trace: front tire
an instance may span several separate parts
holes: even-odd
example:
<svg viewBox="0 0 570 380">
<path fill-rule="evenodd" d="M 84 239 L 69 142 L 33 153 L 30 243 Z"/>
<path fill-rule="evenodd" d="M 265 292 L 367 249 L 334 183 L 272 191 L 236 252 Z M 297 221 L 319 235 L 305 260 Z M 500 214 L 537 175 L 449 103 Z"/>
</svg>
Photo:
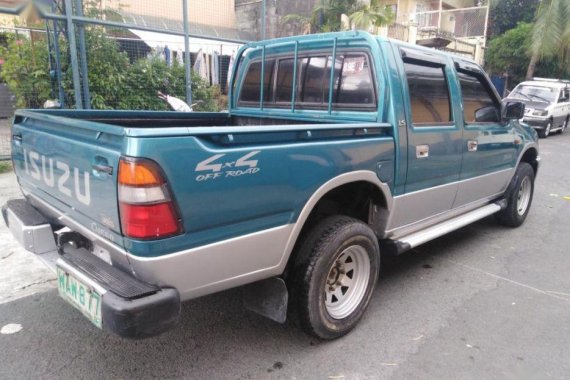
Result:
<svg viewBox="0 0 570 380">
<path fill-rule="evenodd" d="M 534 186 L 535 174 L 531 165 L 525 162 L 521 162 L 518 167 L 510 185 L 507 196 L 507 207 L 497 214 L 497 219 L 502 224 L 511 227 L 517 227 L 523 224 L 527 216 L 531 206 L 534 192 Z"/>
<path fill-rule="evenodd" d="M 550 134 L 552 126 L 552 121 L 549 121 L 545 128 L 541 130 L 538 131 L 538 134 L 540 138 L 547 138 Z"/>
<path fill-rule="evenodd" d="M 290 276 L 289 284 L 291 299 L 290 309 L 304 331 L 319 338 L 328 340 L 337 338 L 346 334 L 356 326 L 362 317 L 370 301 L 379 274 L 380 256 L 377 238 L 370 227 L 358 220 L 344 216 L 333 216 L 318 223 L 302 242 Z"/>
</svg>

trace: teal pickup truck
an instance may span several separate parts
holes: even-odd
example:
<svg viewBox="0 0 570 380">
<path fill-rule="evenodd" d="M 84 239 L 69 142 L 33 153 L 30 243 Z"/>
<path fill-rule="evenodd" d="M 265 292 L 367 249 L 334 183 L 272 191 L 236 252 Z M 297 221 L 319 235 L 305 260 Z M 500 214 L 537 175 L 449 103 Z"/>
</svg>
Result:
<svg viewBox="0 0 570 380">
<path fill-rule="evenodd" d="M 17 111 L 12 129 L 12 149 L 14 168 L 25 198 L 9 201 L 3 208 L 4 219 L 18 241 L 56 269 L 59 293 L 98 327 L 129 338 L 143 338 L 161 333 L 177 324 L 182 301 L 241 286 L 245 306 L 280 323 L 289 317 L 309 333 L 325 340 L 345 335 L 358 323 L 369 303 L 378 277 L 381 255 L 396 255 L 494 213 L 505 226 L 521 226 L 530 209 L 539 159 L 536 131 L 519 121 L 525 112 L 522 103 L 502 103 L 484 71 L 470 60 L 360 32 L 345 32 L 278 39 L 247 44 L 237 54 L 229 98 L 229 113 L 196 113 L 113 111 Z"/>
</svg>

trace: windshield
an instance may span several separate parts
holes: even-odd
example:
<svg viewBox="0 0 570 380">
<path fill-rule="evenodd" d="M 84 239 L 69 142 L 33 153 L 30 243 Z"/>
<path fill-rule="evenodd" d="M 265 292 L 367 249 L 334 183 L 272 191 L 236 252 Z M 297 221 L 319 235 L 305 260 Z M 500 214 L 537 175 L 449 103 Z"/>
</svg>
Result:
<svg viewBox="0 0 570 380">
<path fill-rule="evenodd" d="M 544 87 L 528 85 L 518 85 L 508 97 L 514 98 L 534 101 L 551 102 L 555 102 L 557 98 L 558 90 L 553 88 Z"/>
</svg>

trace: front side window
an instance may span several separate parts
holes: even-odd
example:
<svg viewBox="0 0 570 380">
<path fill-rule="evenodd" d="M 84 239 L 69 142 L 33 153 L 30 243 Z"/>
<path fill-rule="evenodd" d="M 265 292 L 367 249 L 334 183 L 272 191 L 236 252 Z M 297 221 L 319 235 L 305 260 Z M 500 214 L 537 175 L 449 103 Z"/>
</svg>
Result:
<svg viewBox="0 0 570 380">
<path fill-rule="evenodd" d="M 495 123 L 500 121 L 500 107 L 488 88 L 482 80 L 481 76 L 460 72 L 459 71 L 458 76 L 460 84 L 463 101 L 464 115 L 464 119 L 466 123 L 472 123 L 491 122 Z"/>
<path fill-rule="evenodd" d="M 412 114 L 412 122 L 416 125 L 422 125 L 447 124 L 452 121 L 452 117 L 449 92 L 445 72 L 443 66 L 433 66 L 425 64 L 404 62 L 404 67 L 408 83 L 410 102 Z"/>
</svg>

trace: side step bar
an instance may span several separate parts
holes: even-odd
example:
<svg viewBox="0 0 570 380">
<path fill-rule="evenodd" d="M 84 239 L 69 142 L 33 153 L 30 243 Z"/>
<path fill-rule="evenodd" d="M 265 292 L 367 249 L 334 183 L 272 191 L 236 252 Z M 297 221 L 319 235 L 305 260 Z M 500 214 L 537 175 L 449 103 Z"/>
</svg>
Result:
<svg viewBox="0 0 570 380">
<path fill-rule="evenodd" d="M 382 244 L 389 254 L 397 255 L 422 244 L 468 225 L 476 221 L 491 215 L 501 210 L 505 206 L 500 202 L 487 205 L 445 221 L 423 230 L 402 237 L 396 241 L 383 241 Z"/>
</svg>

